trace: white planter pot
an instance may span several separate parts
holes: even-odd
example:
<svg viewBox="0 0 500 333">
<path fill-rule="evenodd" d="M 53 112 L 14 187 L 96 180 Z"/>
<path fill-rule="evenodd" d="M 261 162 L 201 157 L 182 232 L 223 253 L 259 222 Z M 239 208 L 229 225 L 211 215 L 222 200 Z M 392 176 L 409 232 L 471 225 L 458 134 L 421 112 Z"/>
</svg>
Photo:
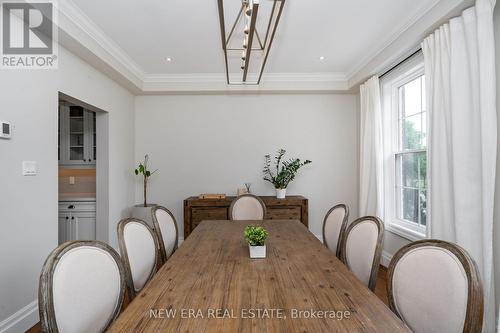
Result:
<svg viewBox="0 0 500 333">
<path fill-rule="evenodd" d="M 286 188 L 284 189 L 276 189 L 276 197 L 279 199 L 284 199 L 286 195 Z"/>
<path fill-rule="evenodd" d="M 138 204 L 133 207 L 131 212 L 132 216 L 132 217 L 140 219 L 144 221 L 152 228 L 154 228 L 153 222 L 152 219 L 152 213 L 151 211 L 153 207 L 157 206 L 157 204 L 148 204 L 145 208 L 143 204 Z"/>
<path fill-rule="evenodd" d="M 266 258 L 266 245 L 260 246 L 253 246 L 249 245 L 250 258 Z"/>
</svg>

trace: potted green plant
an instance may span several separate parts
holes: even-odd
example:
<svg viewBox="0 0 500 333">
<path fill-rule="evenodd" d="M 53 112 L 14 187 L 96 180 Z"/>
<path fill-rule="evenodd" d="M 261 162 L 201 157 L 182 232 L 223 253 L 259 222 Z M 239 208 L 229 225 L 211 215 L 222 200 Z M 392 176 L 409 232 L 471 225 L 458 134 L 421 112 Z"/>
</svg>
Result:
<svg viewBox="0 0 500 333">
<path fill-rule="evenodd" d="M 250 258 L 266 258 L 266 247 L 265 242 L 268 236 L 268 232 L 264 228 L 259 226 L 250 225 L 245 227 L 244 232 L 244 236 L 249 246 Z"/>
<path fill-rule="evenodd" d="M 144 200 L 142 204 L 138 204 L 133 207 L 132 216 L 138 218 L 147 222 L 151 226 L 153 226 L 152 218 L 151 213 L 151 208 L 157 205 L 155 204 L 148 204 L 147 199 L 147 187 L 150 177 L 158 170 L 151 171 L 148 167 L 149 160 L 149 156 L 145 155 L 143 161 L 139 163 L 138 167 L 134 171 L 135 175 L 139 175 L 142 179 L 143 185 L 143 198 Z"/>
<path fill-rule="evenodd" d="M 286 190 L 290 182 L 294 180 L 297 173 L 300 168 L 312 162 L 310 160 L 306 160 L 302 162 L 297 158 L 283 161 L 283 157 L 287 151 L 283 149 L 279 149 L 275 158 L 274 174 L 271 168 L 271 155 L 265 155 L 265 164 L 263 172 L 264 174 L 264 180 L 265 180 L 273 184 L 276 190 L 276 195 L 278 199 L 283 199 L 286 195 Z"/>
</svg>

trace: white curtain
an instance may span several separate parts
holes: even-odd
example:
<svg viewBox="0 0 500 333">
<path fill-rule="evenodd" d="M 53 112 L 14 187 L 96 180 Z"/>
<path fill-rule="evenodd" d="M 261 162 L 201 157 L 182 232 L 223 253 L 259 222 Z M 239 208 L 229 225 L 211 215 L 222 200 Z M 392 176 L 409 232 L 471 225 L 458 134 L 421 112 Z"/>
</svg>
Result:
<svg viewBox="0 0 500 333">
<path fill-rule="evenodd" d="M 383 174 L 382 145 L 382 123 L 380 93 L 379 81 L 378 77 L 374 76 L 365 83 L 360 86 L 360 183 L 359 206 L 359 216 L 370 215 L 381 216 L 382 198 L 382 178 Z"/>
<path fill-rule="evenodd" d="M 497 143 L 495 59 L 495 48 L 493 32 L 493 16 L 494 0 L 478 0 L 475 6 L 464 11 L 461 16 L 452 19 L 424 40 L 422 45 L 425 65 L 427 102 L 429 118 L 429 133 L 428 144 L 429 168 L 428 172 L 430 191 L 429 205 L 430 221 L 429 236 L 457 243 L 468 251 L 478 265 L 482 278 L 485 297 L 485 318 L 483 332 L 494 332 L 495 323 L 493 265 L 492 251 L 494 195 Z"/>
</svg>

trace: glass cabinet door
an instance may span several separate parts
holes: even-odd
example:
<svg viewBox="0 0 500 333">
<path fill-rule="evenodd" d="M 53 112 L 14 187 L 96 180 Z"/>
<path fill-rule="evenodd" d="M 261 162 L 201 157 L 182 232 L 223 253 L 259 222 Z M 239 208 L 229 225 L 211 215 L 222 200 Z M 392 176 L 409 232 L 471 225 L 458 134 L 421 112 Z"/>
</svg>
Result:
<svg viewBox="0 0 500 333">
<path fill-rule="evenodd" d="M 58 153 L 60 165 L 86 165 L 90 166 L 95 165 L 96 155 L 96 116 L 95 112 L 89 111 L 79 106 L 73 106 L 62 103 L 59 109 Z"/>
<path fill-rule="evenodd" d="M 87 154 L 88 162 L 91 163 L 95 164 L 96 158 L 96 112 L 86 111 L 88 128 L 88 152 Z"/>
<path fill-rule="evenodd" d="M 92 149 L 93 161 L 96 161 L 97 157 L 96 140 L 96 113 L 94 112 L 92 112 L 92 121 L 93 125 L 92 127 L 93 131 L 92 136 L 93 141 L 92 142 Z"/>
<path fill-rule="evenodd" d="M 84 108 L 77 106 L 70 106 L 69 109 L 69 159 L 71 161 L 76 161 L 85 162 L 85 143 L 84 120 Z"/>
</svg>

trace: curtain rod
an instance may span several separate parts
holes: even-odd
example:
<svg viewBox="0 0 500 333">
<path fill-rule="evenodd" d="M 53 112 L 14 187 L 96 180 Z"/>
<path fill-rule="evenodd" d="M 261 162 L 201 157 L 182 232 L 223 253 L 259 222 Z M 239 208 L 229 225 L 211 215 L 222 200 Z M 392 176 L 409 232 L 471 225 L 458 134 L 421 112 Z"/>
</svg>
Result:
<svg viewBox="0 0 500 333">
<path fill-rule="evenodd" d="M 423 49 L 419 48 L 417 50 L 399 62 L 393 66 L 391 67 L 382 74 L 379 76 L 379 80 L 380 79 L 387 74 L 406 61 L 418 53 Z"/>
</svg>

